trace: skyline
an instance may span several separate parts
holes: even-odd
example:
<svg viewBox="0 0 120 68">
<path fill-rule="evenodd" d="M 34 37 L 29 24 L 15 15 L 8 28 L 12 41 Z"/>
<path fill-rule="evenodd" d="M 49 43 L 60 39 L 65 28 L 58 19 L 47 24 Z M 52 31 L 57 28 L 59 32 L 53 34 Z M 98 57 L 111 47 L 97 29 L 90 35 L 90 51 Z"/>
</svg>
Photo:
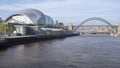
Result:
<svg viewBox="0 0 120 68">
<path fill-rule="evenodd" d="M 77 24 L 77 25 L 84 20 L 91 17 L 99 17 L 104 19 L 110 22 L 111 22 L 111 24 L 115 25 L 119 23 L 120 21 L 120 13 L 119 15 L 120 8 L 120 4 L 119 6 L 120 1 L 118 0 L 90 0 L 92 1 L 86 0 L 59 0 L 61 1 L 57 0 L 17 0 L 15 1 L 9 0 L 9 3 L 8 0 L 1 0 L 0 3 L 0 12 L 1 18 L 5 19 L 9 16 L 17 11 L 24 9 L 30 8 L 37 9 L 48 15 L 52 17 L 54 21 L 57 20 L 66 24 L 70 23 L 71 21 L 73 24 Z M 92 22 L 96 22 L 96 21 L 90 21 L 90 23 Z M 100 24 L 102 24 L 101 21 Z M 97 21 L 97 23 L 98 22 L 100 21 Z"/>
</svg>

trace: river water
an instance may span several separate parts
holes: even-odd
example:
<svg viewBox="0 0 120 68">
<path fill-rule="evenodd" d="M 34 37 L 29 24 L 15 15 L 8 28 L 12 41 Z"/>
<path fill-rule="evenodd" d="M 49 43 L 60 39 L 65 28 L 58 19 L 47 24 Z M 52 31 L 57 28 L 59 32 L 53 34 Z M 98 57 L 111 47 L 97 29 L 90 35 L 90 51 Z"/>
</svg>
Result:
<svg viewBox="0 0 120 68">
<path fill-rule="evenodd" d="M 118 37 L 114 37 L 107 35 L 80 35 L 82 36 L 66 37 L 68 38 L 50 40 L 46 41 L 44 41 L 32 43 L 10 47 L 6 49 L 1 51 L 0 54 L 0 68 L 120 68 L 120 38 Z"/>
</svg>

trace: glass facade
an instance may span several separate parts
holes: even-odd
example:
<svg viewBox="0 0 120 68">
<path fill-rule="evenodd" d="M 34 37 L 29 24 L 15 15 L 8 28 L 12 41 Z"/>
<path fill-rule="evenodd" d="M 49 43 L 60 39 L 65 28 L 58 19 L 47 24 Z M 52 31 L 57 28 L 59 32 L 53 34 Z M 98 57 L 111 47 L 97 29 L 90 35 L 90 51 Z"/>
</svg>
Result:
<svg viewBox="0 0 120 68">
<path fill-rule="evenodd" d="M 45 17 L 46 21 L 46 24 L 49 25 L 53 25 L 53 21 L 51 17 L 46 15 Z"/>
<path fill-rule="evenodd" d="M 15 15 L 17 16 L 12 16 L 10 20 L 8 21 L 12 23 L 17 23 L 15 22 L 22 24 L 33 24 L 33 21 L 32 23 L 31 18 L 30 20 L 27 16 L 23 15 Z"/>
<path fill-rule="evenodd" d="M 5 20 L 5 22 L 13 23 L 26 24 L 32 24 L 35 25 L 33 24 L 37 25 L 36 24 L 43 26 L 49 26 L 53 25 L 53 19 L 51 17 L 44 14 L 40 11 L 35 9 L 25 9 L 20 11 L 19 11 L 16 13 L 12 15 Z"/>
</svg>

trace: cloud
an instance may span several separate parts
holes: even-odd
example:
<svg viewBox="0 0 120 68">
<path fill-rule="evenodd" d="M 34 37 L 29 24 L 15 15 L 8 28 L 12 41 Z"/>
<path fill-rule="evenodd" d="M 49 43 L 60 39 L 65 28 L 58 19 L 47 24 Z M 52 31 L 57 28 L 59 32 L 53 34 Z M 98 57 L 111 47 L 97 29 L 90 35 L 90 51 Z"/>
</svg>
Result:
<svg viewBox="0 0 120 68">
<path fill-rule="evenodd" d="M 44 2 L 42 1 L 37 2 L 33 0 L 30 0 L 30 1 L 31 2 L 23 3 L 16 3 L 9 5 L 5 4 L 0 6 L 0 10 L 4 10 L 17 11 L 22 9 L 31 8 L 38 9 L 42 11 L 44 13 L 51 16 L 55 19 L 57 19 L 57 18 L 63 21 L 68 22 L 71 20 L 73 21 L 77 21 L 84 18 L 81 17 L 89 18 L 88 17 L 96 16 L 103 17 L 105 18 L 106 17 L 108 18 L 113 16 L 115 17 L 118 13 L 117 11 L 120 11 L 119 8 L 120 10 L 120 7 L 119 2 L 118 2 L 111 0 L 45 0 Z M 26 0 L 28 1 L 29 1 L 29 0 Z"/>
</svg>

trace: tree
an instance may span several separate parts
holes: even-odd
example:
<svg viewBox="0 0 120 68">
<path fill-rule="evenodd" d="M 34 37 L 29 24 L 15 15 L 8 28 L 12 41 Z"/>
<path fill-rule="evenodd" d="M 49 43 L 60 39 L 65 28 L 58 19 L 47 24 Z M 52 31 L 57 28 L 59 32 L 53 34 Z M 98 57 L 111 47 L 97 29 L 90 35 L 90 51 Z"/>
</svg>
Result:
<svg viewBox="0 0 120 68">
<path fill-rule="evenodd" d="M 6 32 L 13 32 L 15 29 L 16 28 L 12 25 L 7 25 L 3 23 L 0 23 L 0 32 L 5 32 L 6 29 Z"/>
<path fill-rule="evenodd" d="M 5 24 L 1 23 L 0 24 L 0 32 L 4 32 L 5 28 Z"/>
</svg>

